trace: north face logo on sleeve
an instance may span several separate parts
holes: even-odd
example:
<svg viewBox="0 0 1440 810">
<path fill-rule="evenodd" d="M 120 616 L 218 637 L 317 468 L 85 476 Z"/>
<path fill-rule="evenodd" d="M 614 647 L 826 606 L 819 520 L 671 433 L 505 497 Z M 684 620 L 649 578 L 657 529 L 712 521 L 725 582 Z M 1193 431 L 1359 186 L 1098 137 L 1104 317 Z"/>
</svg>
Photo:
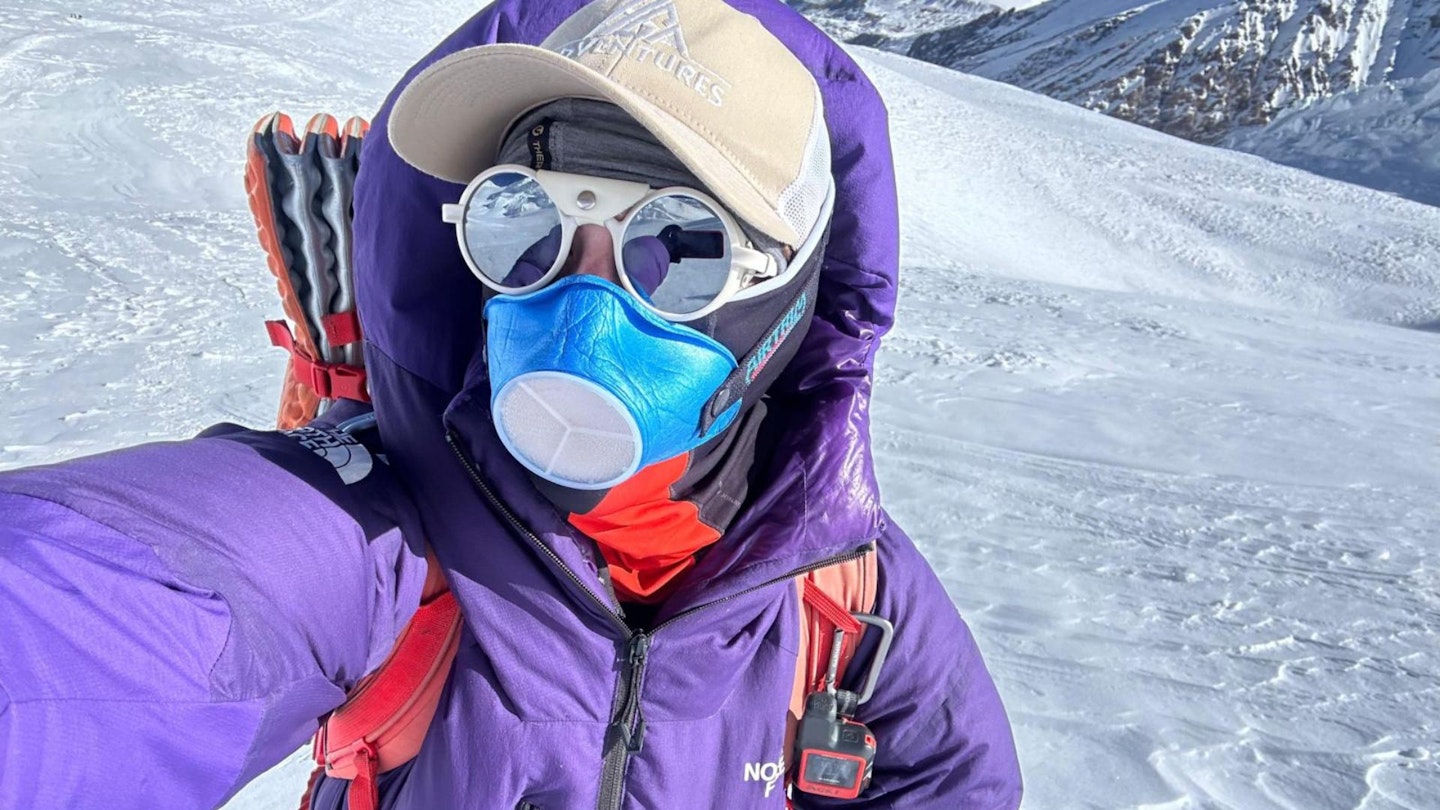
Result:
<svg viewBox="0 0 1440 810">
<path fill-rule="evenodd" d="M 776 760 L 771 762 L 746 763 L 744 767 L 744 782 L 761 782 L 765 784 L 764 796 L 768 798 L 783 777 L 786 769 L 783 751 Z"/>
<path fill-rule="evenodd" d="M 356 439 L 345 432 L 308 426 L 282 432 L 330 463 L 347 486 L 365 479 L 373 468 L 374 462 L 369 451 Z"/>
</svg>

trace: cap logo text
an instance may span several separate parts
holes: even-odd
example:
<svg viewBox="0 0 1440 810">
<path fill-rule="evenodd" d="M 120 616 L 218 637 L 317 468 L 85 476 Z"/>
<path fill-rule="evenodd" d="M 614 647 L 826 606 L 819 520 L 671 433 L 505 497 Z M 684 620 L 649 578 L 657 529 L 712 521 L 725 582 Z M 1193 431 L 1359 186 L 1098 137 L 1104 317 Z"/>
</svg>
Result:
<svg viewBox="0 0 1440 810">
<path fill-rule="evenodd" d="M 610 15 L 583 38 L 560 46 L 556 50 L 562 55 L 578 61 L 584 56 L 608 56 L 627 59 L 659 69 L 715 106 L 723 106 L 726 94 L 731 86 L 727 80 L 690 57 L 677 11 L 672 0 L 636 0 L 616 8 Z"/>
</svg>

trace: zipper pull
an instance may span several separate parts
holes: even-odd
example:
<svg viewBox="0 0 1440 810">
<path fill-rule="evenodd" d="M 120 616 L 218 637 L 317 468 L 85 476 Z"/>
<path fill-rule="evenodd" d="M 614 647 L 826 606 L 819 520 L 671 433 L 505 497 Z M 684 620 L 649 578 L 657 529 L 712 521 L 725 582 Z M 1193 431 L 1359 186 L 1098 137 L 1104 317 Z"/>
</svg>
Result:
<svg viewBox="0 0 1440 810">
<path fill-rule="evenodd" d="M 632 674 L 637 669 L 642 669 L 646 661 L 651 640 L 650 635 L 643 631 L 636 631 L 632 636 L 629 642 L 629 662 L 632 667 Z"/>
<path fill-rule="evenodd" d="M 643 750 L 644 738 L 646 730 L 646 725 L 642 714 L 637 719 L 636 725 L 634 729 L 622 728 L 622 738 L 628 753 L 633 754 L 638 754 Z"/>
<path fill-rule="evenodd" d="M 651 640 L 650 635 L 643 631 L 636 631 L 629 640 L 627 660 L 629 671 L 626 700 L 619 718 L 620 726 L 619 730 L 627 751 L 632 754 L 639 753 L 643 748 L 646 726 L 641 705 L 640 693 Z"/>
</svg>

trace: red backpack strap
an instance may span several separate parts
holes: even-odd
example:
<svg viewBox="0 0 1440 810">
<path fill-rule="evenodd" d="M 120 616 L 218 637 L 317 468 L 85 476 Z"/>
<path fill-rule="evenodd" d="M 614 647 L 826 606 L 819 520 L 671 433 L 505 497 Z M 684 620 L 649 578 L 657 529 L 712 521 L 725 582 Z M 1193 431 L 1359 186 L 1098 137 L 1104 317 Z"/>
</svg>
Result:
<svg viewBox="0 0 1440 810">
<path fill-rule="evenodd" d="M 396 641 L 387 659 L 351 691 L 345 703 L 324 720 L 314 739 L 313 756 L 328 776 L 351 780 L 347 795 L 349 810 L 379 810 L 377 775 L 411 761 L 419 752 L 433 718 L 458 649 L 463 618 L 458 604 L 446 585 L 434 553 L 428 555 L 430 567 L 422 603 Z M 314 779 L 301 808 L 308 806 Z"/>
<path fill-rule="evenodd" d="M 801 597 L 800 646 L 789 710 L 785 752 L 792 750 L 794 734 L 808 694 L 822 686 L 836 629 L 845 631 L 840 657 L 839 672 L 844 672 L 862 639 L 865 626 L 852 617 L 852 613 L 872 613 L 875 604 L 878 584 L 877 554 L 873 546 L 866 554 L 803 574 L 796 581 Z"/>
</svg>

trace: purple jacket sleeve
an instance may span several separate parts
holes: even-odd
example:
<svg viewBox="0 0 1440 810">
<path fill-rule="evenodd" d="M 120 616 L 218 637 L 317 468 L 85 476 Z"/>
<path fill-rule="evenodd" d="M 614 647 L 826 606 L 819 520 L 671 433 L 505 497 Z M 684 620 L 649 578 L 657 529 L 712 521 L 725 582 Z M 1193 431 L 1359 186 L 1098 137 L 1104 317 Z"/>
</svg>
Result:
<svg viewBox="0 0 1440 810">
<path fill-rule="evenodd" d="M 875 694 L 858 714 L 880 741 L 872 783 L 860 800 L 845 802 L 804 795 L 795 805 L 806 810 L 834 807 L 849 810 L 1013 810 L 1020 806 L 1022 787 L 1016 749 L 1004 707 L 974 639 L 931 568 L 907 536 L 891 523 L 879 545 L 880 582 L 875 613 L 895 622 L 895 639 Z M 869 661 L 866 648 L 855 660 Z"/>
<path fill-rule="evenodd" d="M 0 475 L 0 808 L 201 808 L 217 806 L 255 776 L 299 747 L 357 679 L 381 660 L 417 603 L 425 574 L 425 561 L 403 538 L 416 536 L 408 500 L 380 462 L 346 435 L 313 427 L 289 434 L 252 432 L 224 425 L 193 441 L 152 445 Z"/>
</svg>

